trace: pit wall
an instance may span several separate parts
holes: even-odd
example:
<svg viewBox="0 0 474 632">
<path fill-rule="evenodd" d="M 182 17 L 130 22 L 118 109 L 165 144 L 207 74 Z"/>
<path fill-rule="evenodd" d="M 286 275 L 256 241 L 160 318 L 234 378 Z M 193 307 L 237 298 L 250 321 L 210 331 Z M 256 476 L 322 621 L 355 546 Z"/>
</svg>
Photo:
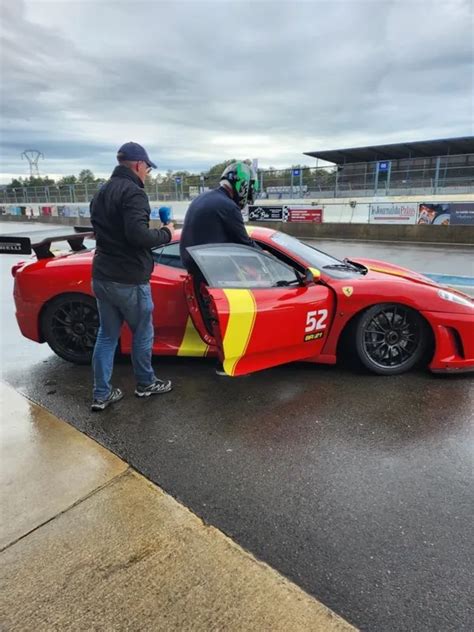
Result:
<svg viewBox="0 0 474 632">
<path fill-rule="evenodd" d="M 339 223 L 366 224 L 369 220 L 369 205 L 378 203 L 385 204 L 395 203 L 408 205 L 413 204 L 428 203 L 439 204 L 444 202 L 459 203 L 474 203 L 474 194 L 455 194 L 439 196 L 383 196 L 367 198 L 339 198 L 331 200 L 327 198 L 263 200 L 256 201 L 263 206 L 287 206 L 298 205 L 313 206 L 323 209 L 324 223 Z M 28 215 L 32 214 L 35 219 L 44 215 L 50 215 L 55 218 L 82 217 L 86 218 L 89 214 L 89 204 L 58 204 L 50 205 L 42 203 L 23 206 L 12 205 L 0 205 L 0 219 L 6 214 L 18 217 L 24 214 Z M 152 216 L 158 217 L 158 208 L 164 205 L 172 207 L 173 217 L 176 221 L 183 220 L 190 202 L 186 201 L 174 201 L 164 202 L 151 200 Z"/>
<path fill-rule="evenodd" d="M 428 225 L 396 225 L 386 224 L 382 225 L 349 223 L 329 223 L 325 222 L 321 224 L 280 222 L 258 222 L 258 226 L 263 226 L 284 232 L 304 240 L 313 239 L 317 240 L 324 239 L 375 241 L 410 242 L 438 244 L 474 245 L 474 225 L 452 225 L 448 226 Z"/>
<path fill-rule="evenodd" d="M 474 246 L 474 226 L 467 226 L 408 225 L 381 225 L 354 223 L 326 222 L 322 224 L 275 222 L 259 222 L 258 226 L 264 226 L 287 233 L 304 240 L 311 239 L 361 240 L 370 241 L 414 242 L 432 244 L 450 244 Z M 1 215 L 0 222 L 23 222 L 27 231 L 27 224 L 32 221 L 46 224 L 61 224 L 67 226 L 90 226 L 90 218 L 80 217 L 70 217 L 42 216 L 30 218 L 22 216 Z M 159 221 L 151 220 L 151 227 L 157 227 L 161 225 Z M 178 226 L 182 223 L 177 221 Z M 0 235 L 2 230 L 0 224 Z"/>
</svg>

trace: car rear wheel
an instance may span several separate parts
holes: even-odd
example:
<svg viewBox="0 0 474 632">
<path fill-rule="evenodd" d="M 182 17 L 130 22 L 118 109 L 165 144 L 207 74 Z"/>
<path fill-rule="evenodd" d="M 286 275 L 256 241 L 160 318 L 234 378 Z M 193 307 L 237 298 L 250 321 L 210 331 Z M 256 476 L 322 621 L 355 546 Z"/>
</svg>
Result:
<svg viewBox="0 0 474 632">
<path fill-rule="evenodd" d="M 396 375 L 406 372 L 418 364 L 425 356 L 428 340 L 425 322 L 417 311 L 399 304 L 386 303 L 373 306 L 361 314 L 356 324 L 355 331 L 355 350 L 360 361 L 368 370 L 381 375 Z"/>
<path fill-rule="evenodd" d="M 95 299 L 89 295 L 71 293 L 59 296 L 51 301 L 46 307 L 42 316 L 42 331 L 46 341 L 54 352 L 62 358 L 76 364 L 90 364 L 99 326 L 99 317 Z"/>
</svg>

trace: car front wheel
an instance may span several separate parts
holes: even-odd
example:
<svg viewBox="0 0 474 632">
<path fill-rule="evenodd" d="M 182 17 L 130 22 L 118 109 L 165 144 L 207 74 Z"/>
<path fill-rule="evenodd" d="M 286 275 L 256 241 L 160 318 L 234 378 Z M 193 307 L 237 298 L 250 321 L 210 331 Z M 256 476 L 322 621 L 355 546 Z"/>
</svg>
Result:
<svg viewBox="0 0 474 632">
<path fill-rule="evenodd" d="M 355 350 L 360 361 L 368 370 L 381 375 L 395 375 L 403 373 L 420 363 L 424 356 L 427 348 L 428 338 L 425 323 L 419 313 L 412 309 L 403 305 L 386 303 L 373 306 L 361 314 L 356 324 L 355 331 Z"/>
<path fill-rule="evenodd" d="M 54 352 L 62 358 L 76 364 L 90 364 L 99 327 L 99 316 L 95 299 L 89 295 L 72 293 L 58 296 L 47 305 L 43 313 L 41 321 L 44 338 Z"/>
</svg>

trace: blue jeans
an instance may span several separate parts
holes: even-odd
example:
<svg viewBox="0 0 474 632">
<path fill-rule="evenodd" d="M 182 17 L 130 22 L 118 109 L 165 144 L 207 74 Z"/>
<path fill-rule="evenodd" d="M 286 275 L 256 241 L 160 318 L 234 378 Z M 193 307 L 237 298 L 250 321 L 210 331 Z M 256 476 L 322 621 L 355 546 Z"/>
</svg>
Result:
<svg viewBox="0 0 474 632">
<path fill-rule="evenodd" d="M 154 308 L 151 295 L 150 284 L 130 285 L 94 279 L 92 285 L 97 302 L 100 320 L 100 325 L 92 359 L 94 378 L 93 398 L 102 400 L 108 397 L 112 389 L 111 381 L 115 354 L 122 326 L 124 322 L 128 324 L 133 334 L 132 353 L 132 364 L 137 383 L 146 386 L 152 384 L 156 379 L 151 363 L 154 334 L 152 316 Z"/>
</svg>

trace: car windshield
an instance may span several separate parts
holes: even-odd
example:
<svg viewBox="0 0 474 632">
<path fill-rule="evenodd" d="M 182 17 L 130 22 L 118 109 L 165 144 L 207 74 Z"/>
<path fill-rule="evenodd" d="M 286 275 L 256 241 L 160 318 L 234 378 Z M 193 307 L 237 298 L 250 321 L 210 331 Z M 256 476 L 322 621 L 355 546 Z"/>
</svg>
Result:
<svg viewBox="0 0 474 632">
<path fill-rule="evenodd" d="M 305 261 L 310 266 L 321 270 L 324 266 L 342 264 L 343 262 L 325 253 L 314 248 L 287 234 L 279 232 L 276 232 L 271 238 L 272 241 L 282 246 L 291 253 Z"/>
<path fill-rule="evenodd" d="M 354 264 L 347 261 L 342 261 L 315 248 L 307 244 L 302 242 L 296 238 L 284 233 L 277 232 L 270 238 L 273 242 L 283 247 L 289 253 L 303 260 L 308 267 L 313 267 L 319 270 L 323 270 L 330 276 L 336 278 L 346 278 L 363 273 L 362 271 L 357 269 Z"/>
</svg>

